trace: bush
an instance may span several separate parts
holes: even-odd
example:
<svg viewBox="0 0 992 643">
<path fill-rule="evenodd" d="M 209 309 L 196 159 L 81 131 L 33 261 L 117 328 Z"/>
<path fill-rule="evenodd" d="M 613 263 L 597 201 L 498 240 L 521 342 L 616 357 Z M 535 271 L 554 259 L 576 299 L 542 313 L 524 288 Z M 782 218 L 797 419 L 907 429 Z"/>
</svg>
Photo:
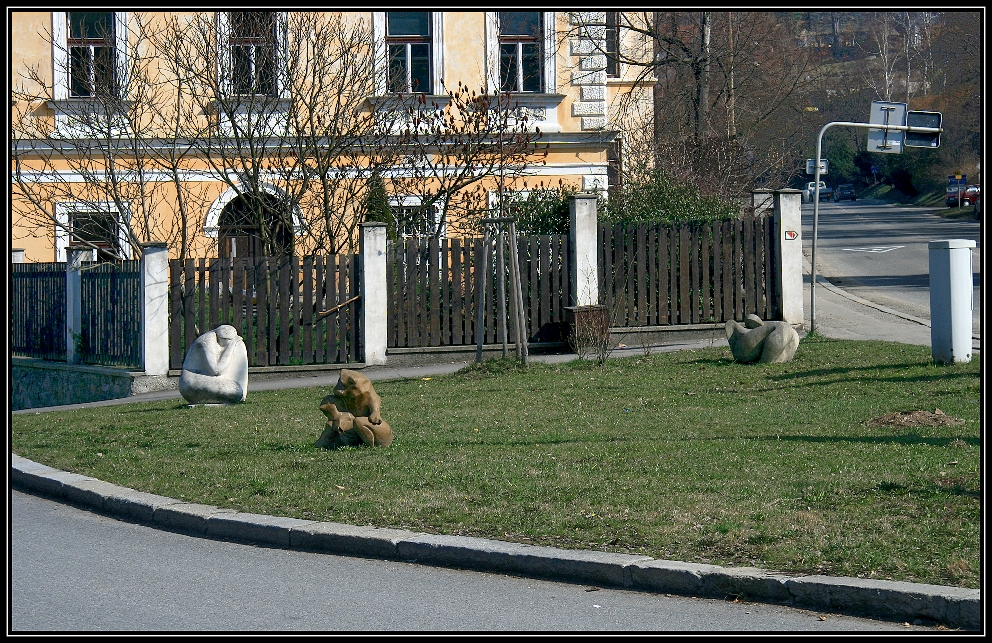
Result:
<svg viewBox="0 0 992 643">
<path fill-rule="evenodd" d="M 510 208 L 510 213 L 516 217 L 518 233 L 526 235 L 568 234 L 570 219 L 570 197 L 578 192 L 574 187 L 560 186 L 556 188 L 547 188 L 543 186 L 532 190 L 524 197 L 515 199 Z"/>
<path fill-rule="evenodd" d="M 641 182 L 626 184 L 622 189 L 612 192 L 610 202 L 600 211 L 600 220 L 614 223 L 657 223 L 668 224 L 688 222 L 708 222 L 736 218 L 740 213 L 740 205 L 716 195 L 703 196 L 697 187 L 676 181 L 663 170 L 655 169 Z"/>
</svg>

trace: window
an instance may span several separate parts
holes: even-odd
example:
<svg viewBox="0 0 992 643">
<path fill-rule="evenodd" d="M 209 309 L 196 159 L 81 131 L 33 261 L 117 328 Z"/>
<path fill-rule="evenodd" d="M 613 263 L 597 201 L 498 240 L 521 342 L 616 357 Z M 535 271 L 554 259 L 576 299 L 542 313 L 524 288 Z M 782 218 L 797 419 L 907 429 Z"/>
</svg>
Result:
<svg viewBox="0 0 992 643">
<path fill-rule="evenodd" d="M 542 62 L 543 58 L 542 45 L 543 35 L 542 16 L 541 12 L 498 12 L 499 32 L 499 68 L 500 90 L 504 92 L 542 92 Z"/>
<path fill-rule="evenodd" d="M 372 12 L 372 34 L 375 45 L 377 74 L 377 95 L 412 93 L 443 94 L 441 80 L 443 76 L 443 12 Z"/>
<path fill-rule="evenodd" d="M 69 220 L 70 230 L 70 246 L 78 245 L 97 246 L 97 261 L 115 259 L 120 254 L 116 221 L 114 214 L 109 212 L 91 211 L 77 211 L 72 213 Z"/>
<path fill-rule="evenodd" d="M 608 144 L 607 149 L 607 180 L 608 190 L 611 197 L 619 198 L 623 183 L 622 180 L 622 143 L 618 140 Z"/>
<path fill-rule="evenodd" d="M 391 93 L 415 92 L 430 93 L 432 88 L 431 75 L 431 49 L 430 12 L 387 12 L 386 17 L 386 40 L 388 52 L 387 91 Z"/>
<path fill-rule="evenodd" d="M 55 206 L 56 225 L 55 230 L 55 261 L 66 261 L 66 251 L 69 246 L 78 245 L 97 247 L 97 260 L 111 259 L 115 257 L 128 258 L 130 254 L 130 246 L 126 221 L 130 218 L 126 214 L 119 212 L 114 202 L 57 202 Z"/>
<path fill-rule="evenodd" d="M 558 88 L 556 72 L 557 45 L 555 29 L 556 12 L 486 12 L 485 38 L 486 46 L 486 71 L 487 91 L 492 94 L 501 91 L 510 91 L 518 93 L 518 99 L 525 100 L 528 94 L 533 97 L 559 95 L 554 93 Z M 541 104 L 550 107 L 552 101 L 546 100 Z"/>
<path fill-rule="evenodd" d="M 228 12 L 228 28 L 230 64 L 230 90 L 237 94 L 277 95 L 276 63 L 277 25 L 275 12 Z"/>
<path fill-rule="evenodd" d="M 53 94 L 54 101 L 64 101 L 68 99 L 116 96 L 124 84 L 123 73 L 128 64 L 127 37 L 127 14 L 123 12 L 52 12 Z"/>
<path fill-rule="evenodd" d="M 68 36 L 67 41 L 68 59 L 69 93 L 71 97 L 91 97 L 99 94 L 112 95 L 116 93 L 114 14 L 110 12 L 73 12 L 67 14 L 68 24 Z"/>
<path fill-rule="evenodd" d="M 389 207 L 395 223 L 396 237 L 401 239 L 410 238 L 428 238 L 433 237 L 440 225 L 440 237 L 445 237 L 445 227 L 440 220 L 441 204 L 436 204 L 425 210 L 420 197 L 411 196 L 391 197 L 389 201 Z"/>
<path fill-rule="evenodd" d="M 607 77 L 615 78 L 619 77 L 619 12 L 606 12 L 605 50 L 606 58 L 606 71 Z"/>
</svg>

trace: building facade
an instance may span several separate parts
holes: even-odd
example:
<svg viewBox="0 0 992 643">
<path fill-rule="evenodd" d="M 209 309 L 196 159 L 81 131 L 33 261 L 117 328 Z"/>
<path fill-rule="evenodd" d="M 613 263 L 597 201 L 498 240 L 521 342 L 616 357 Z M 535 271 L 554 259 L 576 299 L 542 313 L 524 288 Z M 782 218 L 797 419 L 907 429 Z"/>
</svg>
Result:
<svg viewBox="0 0 992 643">
<path fill-rule="evenodd" d="M 625 46 L 621 14 L 604 12 L 219 12 L 215 13 L 49 12 L 14 11 L 10 14 L 12 65 L 11 127 L 12 245 L 24 249 L 25 261 L 64 261 L 69 245 L 91 246 L 100 257 L 133 257 L 143 242 L 166 241 L 174 258 L 354 251 L 361 221 L 389 219 L 392 235 L 462 236 L 476 234 L 480 217 L 505 211 L 508 201 L 540 186 L 604 192 L 619 180 L 622 152 L 612 106 L 636 84 L 612 53 Z"/>
</svg>

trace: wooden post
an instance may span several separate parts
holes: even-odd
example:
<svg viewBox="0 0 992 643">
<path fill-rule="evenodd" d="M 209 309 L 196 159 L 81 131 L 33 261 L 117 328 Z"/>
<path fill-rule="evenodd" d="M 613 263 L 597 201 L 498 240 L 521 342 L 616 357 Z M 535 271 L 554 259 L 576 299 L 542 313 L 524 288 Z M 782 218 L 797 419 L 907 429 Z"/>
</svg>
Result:
<svg viewBox="0 0 992 643">
<path fill-rule="evenodd" d="M 487 275 L 491 258 L 491 250 L 492 240 L 488 225 L 483 223 L 486 227 L 484 235 L 483 248 L 483 258 L 482 265 L 476 266 L 476 270 L 478 274 L 477 281 L 479 285 L 478 294 L 476 301 L 477 310 L 475 331 L 477 344 L 476 362 L 480 363 L 482 362 L 484 335 L 484 320 L 485 306 L 487 299 Z"/>
<path fill-rule="evenodd" d="M 515 338 L 517 358 L 521 360 L 525 367 L 529 365 L 528 342 L 526 335 L 526 319 L 524 311 L 520 273 L 515 222 L 511 220 L 509 226 L 511 265 L 511 284 L 516 311 L 515 320 Z"/>
</svg>

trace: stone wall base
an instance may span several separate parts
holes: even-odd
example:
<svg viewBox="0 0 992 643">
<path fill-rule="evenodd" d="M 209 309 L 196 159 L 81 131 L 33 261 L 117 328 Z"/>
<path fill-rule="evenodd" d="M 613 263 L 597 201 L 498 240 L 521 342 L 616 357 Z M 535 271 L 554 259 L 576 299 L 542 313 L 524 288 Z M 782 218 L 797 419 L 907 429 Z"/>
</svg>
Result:
<svg viewBox="0 0 992 643">
<path fill-rule="evenodd" d="M 177 389 L 179 379 L 162 375 L 150 376 L 141 371 L 129 371 L 125 369 L 100 366 L 71 364 L 27 358 L 11 357 L 11 410 L 16 410 L 117 399 L 141 393 Z"/>
</svg>

